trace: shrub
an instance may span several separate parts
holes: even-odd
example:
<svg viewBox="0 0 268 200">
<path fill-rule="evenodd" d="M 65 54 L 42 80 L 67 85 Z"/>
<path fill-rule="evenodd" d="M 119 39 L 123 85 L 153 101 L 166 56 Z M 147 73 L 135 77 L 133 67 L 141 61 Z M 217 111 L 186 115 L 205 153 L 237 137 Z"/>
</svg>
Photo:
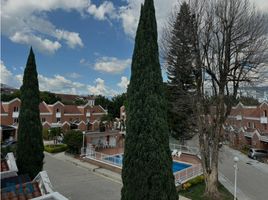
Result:
<svg viewBox="0 0 268 200">
<path fill-rule="evenodd" d="M 204 182 L 204 176 L 202 175 L 199 176 L 194 178 L 183 184 L 182 187 L 184 190 L 188 190 L 190 187 L 198 184 Z"/>
<path fill-rule="evenodd" d="M 83 135 L 81 131 L 71 130 L 69 131 L 68 131 L 64 137 L 63 142 L 64 143 L 68 146 L 68 150 L 66 150 L 70 153 L 75 154 L 79 154 L 82 146 L 83 139 Z"/>
<path fill-rule="evenodd" d="M 12 146 L 2 147 L 1 149 L 1 153 L 4 157 L 8 154 L 7 153 L 13 152 L 13 153 L 16 158 L 16 147 L 17 149 L 16 145 L 10 145 Z"/>
<path fill-rule="evenodd" d="M 245 145 L 241 148 L 241 152 L 247 155 L 250 148 L 250 146 L 249 145 Z"/>
<path fill-rule="evenodd" d="M 46 152 L 53 153 L 57 153 L 61 152 L 66 151 L 68 147 L 67 146 L 66 144 L 59 144 L 55 145 L 45 145 L 44 149 L 45 149 Z"/>
<path fill-rule="evenodd" d="M 42 133 L 44 141 L 45 140 L 49 140 L 49 134 L 48 129 L 43 129 Z"/>
</svg>

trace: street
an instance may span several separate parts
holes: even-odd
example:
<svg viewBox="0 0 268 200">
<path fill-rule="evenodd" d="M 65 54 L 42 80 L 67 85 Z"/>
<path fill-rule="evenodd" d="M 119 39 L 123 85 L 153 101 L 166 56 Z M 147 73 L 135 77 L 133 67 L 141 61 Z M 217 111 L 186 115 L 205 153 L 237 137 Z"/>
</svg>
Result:
<svg viewBox="0 0 268 200">
<path fill-rule="evenodd" d="M 109 179 L 102 176 L 96 174 L 84 168 L 75 165 L 67 161 L 57 159 L 50 155 L 46 154 L 45 157 L 45 161 L 44 168 L 47 172 L 51 182 L 54 188 L 54 190 L 59 192 L 66 197 L 71 200 L 86 200 L 90 199 L 95 200 L 120 200 L 120 193 L 122 185 Z"/>
<path fill-rule="evenodd" d="M 246 156 L 238 151 L 234 150 L 229 147 L 224 145 L 220 150 L 219 157 L 219 179 L 221 183 L 225 183 L 225 187 L 233 193 L 234 189 L 234 163 L 233 159 L 236 155 L 239 159 L 238 166 L 238 174 L 237 185 L 238 189 L 237 192 L 239 200 L 268 200 L 268 189 L 267 185 L 268 177 L 268 165 L 259 162 L 251 159 Z M 198 147 L 198 137 L 196 136 L 191 140 L 187 141 L 187 145 L 191 146 Z"/>
<path fill-rule="evenodd" d="M 249 158 L 245 155 L 237 151 L 233 150 L 228 147 L 224 146 L 221 150 L 220 154 L 219 163 L 219 171 L 234 185 L 234 166 L 233 168 L 234 163 L 233 159 L 235 155 L 239 158 L 238 167 L 238 173 L 237 186 L 239 189 L 238 193 L 242 191 L 250 200 L 268 200 L 268 189 L 267 185 L 268 177 L 268 165 L 256 161 Z"/>
</svg>

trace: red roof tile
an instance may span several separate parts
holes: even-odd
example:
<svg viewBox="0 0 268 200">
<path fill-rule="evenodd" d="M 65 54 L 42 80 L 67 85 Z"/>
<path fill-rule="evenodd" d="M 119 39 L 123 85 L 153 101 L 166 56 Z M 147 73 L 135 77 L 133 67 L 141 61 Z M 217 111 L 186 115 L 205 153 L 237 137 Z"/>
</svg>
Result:
<svg viewBox="0 0 268 200">
<path fill-rule="evenodd" d="M 107 113 L 105 111 L 101 106 L 97 105 L 92 107 L 92 112 L 95 113 Z"/>
<path fill-rule="evenodd" d="M 1 113 L 7 113 L 8 111 L 8 104 L 3 104 L 1 101 Z"/>
<path fill-rule="evenodd" d="M 42 101 L 39 105 L 40 113 L 49 113 L 50 111 L 47 105 L 43 102 Z"/>
<path fill-rule="evenodd" d="M 0 170 L 1 172 L 5 171 L 9 171 L 9 168 L 7 163 L 6 160 L 1 160 L 1 168 Z"/>
<path fill-rule="evenodd" d="M 65 105 L 64 108 L 64 113 L 77 114 L 82 114 L 82 113 L 78 108 L 76 105 Z"/>
<path fill-rule="evenodd" d="M 42 196 L 42 194 L 39 187 L 37 182 L 26 182 L 28 183 L 19 184 L 1 189 L 1 199 L 4 200 L 26 200 Z"/>
</svg>

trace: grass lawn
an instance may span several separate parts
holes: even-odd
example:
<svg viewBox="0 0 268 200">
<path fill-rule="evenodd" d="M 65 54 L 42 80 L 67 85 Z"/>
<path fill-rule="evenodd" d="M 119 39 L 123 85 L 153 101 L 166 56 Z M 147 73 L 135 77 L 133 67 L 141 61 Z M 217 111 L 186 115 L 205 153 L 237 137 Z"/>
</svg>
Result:
<svg viewBox="0 0 268 200">
<path fill-rule="evenodd" d="M 186 191 L 183 190 L 179 191 L 179 194 L 183 196 L 184 196 L 193 200 L 209 200 L 203 196 L 205 188 L 205 183 L 203 182 L 204 183 L 200 183 L 191 187 Z M 222 196 L 221 200 L 233 200 L 234 197 L 233 196 L 224 186 L 220 184 L 219 189 L 220 193 L 221 191 Z"/>
</svg>

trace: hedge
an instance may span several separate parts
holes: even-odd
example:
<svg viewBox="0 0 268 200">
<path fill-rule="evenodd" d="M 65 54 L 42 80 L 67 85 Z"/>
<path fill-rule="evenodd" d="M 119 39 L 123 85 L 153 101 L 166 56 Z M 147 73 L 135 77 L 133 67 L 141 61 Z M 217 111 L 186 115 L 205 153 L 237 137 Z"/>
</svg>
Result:
<svg viewBox="0 0 268 200">
<path fill-rule="evenodd" d="M 198 176 L 190 180 L 183 184 L 182 188 L 185 190 L 188 190 L 190 187 L 198 184 L 204 182 L 204 177 L 205 176 L 202 175 Z"/>
<path fill-rule="evenodd" d="M 56 153 L 66 151 L 68 147 L 67 146 L 66 144 L 58 144 L 56 145 L 45 145 L 44 149 L 45 149 L 46 152 L 52 153 Z"/>
</svg>

